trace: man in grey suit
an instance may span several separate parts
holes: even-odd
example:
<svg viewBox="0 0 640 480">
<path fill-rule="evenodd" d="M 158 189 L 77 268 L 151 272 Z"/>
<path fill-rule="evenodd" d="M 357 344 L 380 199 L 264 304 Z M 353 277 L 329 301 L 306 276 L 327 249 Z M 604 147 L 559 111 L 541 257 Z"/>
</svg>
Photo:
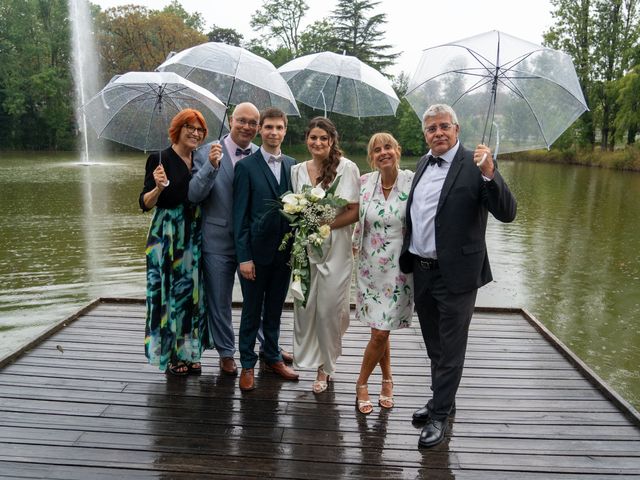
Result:
<svg viewBox="0 0 640 480">
<path fill-rule="evenodd" d="M 516 214 L 516 202 L 496 167 L 489 148 L 479 144 L 474 152 L 466 149 L 458 141 L 459 126 L 456 114 L 450 106 L 440 104 L 429 107 L 423 117 L 423 132 L 430 150 L 418 163 L 407 203 L 406 228 L 400 261 L 401 270 L 406 273 L 413 272 L 415 305 L 431 365 L 431 387 L 433 395 L 426 405 L 413 413 L 414 422 L 426 422 L 419 439 L 419 447 L 430 447 L 438 444 L 444 440 L 450 414 L 455 413 L 455 398 L 462 375 L 469 327 L 475 304 L 477 289 L 492 280 L 485 240 L 488 211 L 501 222 L 512 222 Z"/>
<path fill-rule="evenodd" d="M 237 375 L 237 366 L 234 359 L 235 347 L 235 337 L 232 322 L 232 298 L 234 279 L 238 265 L 236 256 L 233 233 L 233 189 L 234 169 L 236 162 L 258 150 L 257 146 L 251 142 L 257 136 L 260 113 L 252 103 L 239 103 L 229 118 L 230 134 L 224 137 L 219 144 L 214 142 L 203 145 L 194 154 L 193 174 L 189 187 L 189 200 L 195 203 L 201 203 L 203 218 L 203 254 L 206 298 L 208 307 L 209 321 L 204 333 L 203 347 L 209 349 L 215 348 L 219 354 L 221 371 L 226 374 Z M 283 350 L 282 355 L 285 361 L 292 361 L 291 355 Z M 261 336 L 257 338 L 263 344 Z"/>
</svg>

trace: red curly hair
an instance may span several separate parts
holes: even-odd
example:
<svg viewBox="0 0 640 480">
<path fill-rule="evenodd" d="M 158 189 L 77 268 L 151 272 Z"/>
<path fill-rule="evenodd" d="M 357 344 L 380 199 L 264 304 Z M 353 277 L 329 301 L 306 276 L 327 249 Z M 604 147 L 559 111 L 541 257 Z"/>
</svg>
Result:
<svg viewBox="0 0 640 480">
<path fill-rule="evenodd" d="M 177 144 L 179 140 L 181 128 L 187 123 L 197 121 L 201 124 L 205 131 L 202 140 L 207 136 L 207 127 L 206 122 L 202 114 L 197 110 L 189 108 L 182 110 L 177 114 L 174 117 L 171 122 L 168 133 L 172 143 Z"/>
</svg>

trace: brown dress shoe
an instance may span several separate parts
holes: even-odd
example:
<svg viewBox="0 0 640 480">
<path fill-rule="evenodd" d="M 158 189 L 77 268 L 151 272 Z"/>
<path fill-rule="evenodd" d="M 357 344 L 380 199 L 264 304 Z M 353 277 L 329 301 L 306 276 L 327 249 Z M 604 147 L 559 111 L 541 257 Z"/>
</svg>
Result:
<svg viewBox="0 0 640 480">
<path fill-rule="evenodd" d="M 293 354 L 289 353 L 283 349 L 280 352 L 283 360 L 286 364 L 290 364 L 289 365 L 293 363 Z"/>
<path fill-rule="evenodd" d="M 254 368 L 247 369 L 243 368 L 240 375 L 239 386 L 242 391 L 250 391 L 255 389 L 254 376 Z"/>
<path fill-rule="evenodd" d="M 274 372 L 286 380 L 294 381 L 298 381 L 299 377 L 298 373 L 296 373 L 294 369 L 286 365 L 282 360 L 273 364 L 265 366 L 265 370 Z"/>
<path fill-rule="evenodd" d="M 237 375 L 238 369 L 235 361 L 233 357 L 222 357 L 219 362 L 222 373 L 233 376 Z"/>
</svg>

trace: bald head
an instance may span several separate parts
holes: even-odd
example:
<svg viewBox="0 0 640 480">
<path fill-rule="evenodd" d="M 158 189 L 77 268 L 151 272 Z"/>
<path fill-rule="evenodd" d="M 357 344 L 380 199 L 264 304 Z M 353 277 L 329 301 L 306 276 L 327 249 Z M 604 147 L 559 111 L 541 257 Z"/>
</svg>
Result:
<svg viewBox="0 0 640 480">
<path fill-rule="evenodd" d="M 247 148 L 255 137 L 258 131 L 258 125 L 260 117 L 260 111 L 251 103 L 245 102 L 237 105 L 229 119 L 230 129 L 230 135 L 233 142 L 242 148 Z"/>
</svg>

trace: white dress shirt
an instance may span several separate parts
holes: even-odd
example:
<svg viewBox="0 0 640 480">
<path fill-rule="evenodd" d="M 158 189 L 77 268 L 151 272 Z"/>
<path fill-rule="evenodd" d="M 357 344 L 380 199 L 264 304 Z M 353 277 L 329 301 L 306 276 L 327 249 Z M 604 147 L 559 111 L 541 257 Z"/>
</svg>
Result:
<svg viewBox="0 0 640 480">
<path fill-rule="evenodd" d="M 281 167 L 281 153 L 274 155 L 268 152 L 261 146 L 260 149 L 263 156 L 267 163 L 267 164 L 274 175 L 278 184 L 280 183 Z"/>
<path fill-rule="evenodd" d="M 460 145 L 459 140 L 450 150 L 440 156 L 443 160 L 440 166 L 436 164 L 427 166 L 423 174 L 414 188 L 413 197 L 410 209 L 411 222 L 412 228 L 409 251 L 415 255 L 426 258 L 437 258 L 435 230 L 435 218 L 442 189 L 448 171 Z M 433 155 L 430 149 L 427 155 Z"/>
</svg>

